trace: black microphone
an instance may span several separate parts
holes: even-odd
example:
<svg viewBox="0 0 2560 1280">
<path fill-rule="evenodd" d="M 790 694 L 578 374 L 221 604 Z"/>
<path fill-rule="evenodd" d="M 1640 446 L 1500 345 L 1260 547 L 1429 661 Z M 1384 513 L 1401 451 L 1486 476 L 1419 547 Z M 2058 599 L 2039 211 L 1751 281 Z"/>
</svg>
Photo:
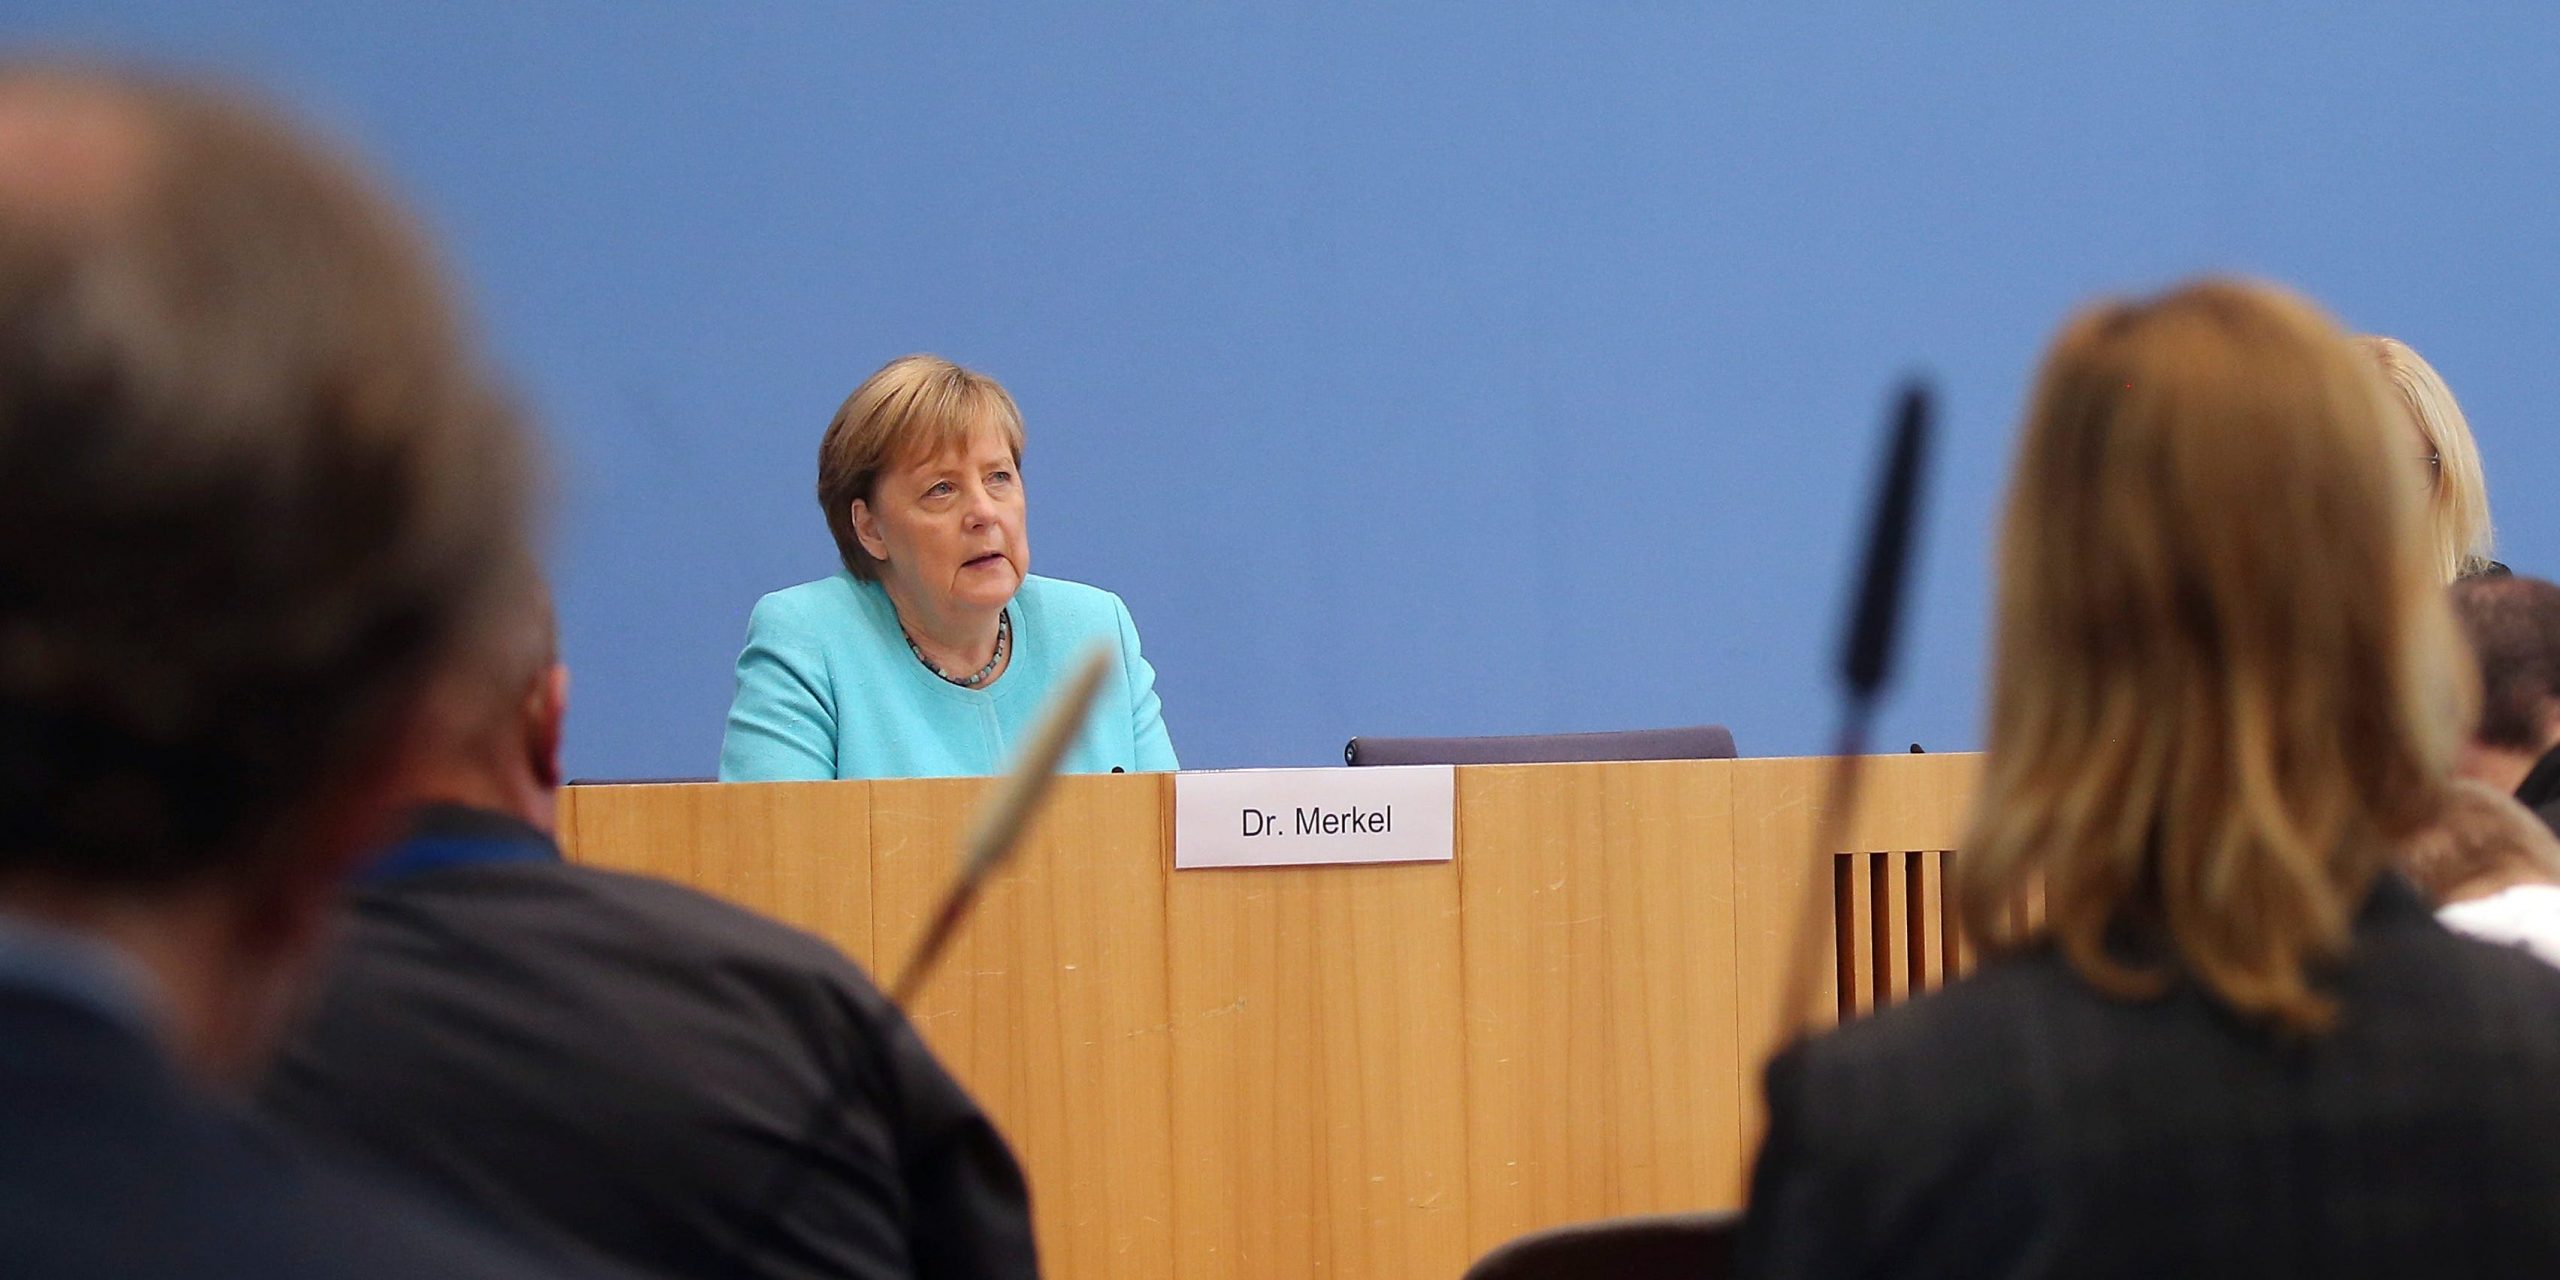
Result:
<svg viewBox="0 0 2560 1280">
<path fill-rule="evenodd" d="M 1913 378 L 1900 390 L 1886 468 L 1879 479 L 1862 571 L 1840 656 L 1842 678 L 1852 706 L 1871 702 L 1890 678 L 1901 603 L 1913 544 L 1922 473 L 1933 411 L 1933 395 L 1925 383 Z"/>
<path fill-rule="evenodd" d="M 1923 379 L 1906 380 L 1896 399 L 1887 456 L 1875 490 L 1864 556 L 1839 652 L 1839 671 L 1843 686 L 1842 718 L 1834 743 L 1834 765 L 1821 801 L 1810 865 L 1820 868 L 1837 855 L 1855 805 L 1869 724 L 1880 694 L 1891 680 L 1903 596 L 1916 534 L 1922 481 L 1934 413 L 1934 393 Z M 1831 931 L 1823 927 L 1831 906 L 1831 877 L 1809 869 L 1778 1011 L 1780 1044 L 1795 1039 L 1805 1029 L 1815 974 L 1823 967 L 1822 943 Z"/>
</svg>

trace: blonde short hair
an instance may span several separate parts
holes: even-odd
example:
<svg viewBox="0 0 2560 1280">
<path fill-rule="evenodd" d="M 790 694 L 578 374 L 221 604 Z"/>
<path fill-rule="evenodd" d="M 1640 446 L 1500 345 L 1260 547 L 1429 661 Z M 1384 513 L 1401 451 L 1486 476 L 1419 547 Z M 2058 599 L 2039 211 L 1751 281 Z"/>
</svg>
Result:
<svg viewBox="0 0 2560 1280">
<path fill-rule="evenodd" d="M 2069 320 L 2046 355 L 2024 427 L 2001 535 L 1988 767 L 1957 874 L 1960 906 L 1971 934 L 1993 954 L 2050 942 L 2094 988 L 2125 999 L 2157 994 L 2179 971 L 2234 1011 L 2302 1032 L 2323 1028 L 2334 1009 L 2316 989 L 2317 969 L 2343 955 L 2353 914 L 2399 840 L 2432 819 L 2469 717 L 2470 671 L 2443 593 L 2413 531 L 2420 516 L 2401 452 L 2387 448 L 2379 379 L 2311 304 L 2269 285 L 2205 280 L 2148 301 L 2099 303 Z M 2166 943 L 2167 955 L 2141 960 L 2111 945 L 2126 929 Z M 2046 908 L 2040 924 L 2009 908 L 2040 882 Z"/>
<path fill-rule="evenodd" d="M 2560 883 L 2560 839 L 2533 813 L 2510 796 L 2477 780 L 2456 780 L 2448 790 L 2446 804 L 2439 818 L 2403 843 L 2398 861 L 2403 873 L 2430 899 L 2441 905 L 2455 892 L 2485 882 Z"/>
<path fill-rule="evenodd" d="M 854 531 L 850 507 L 856 499 L 870 501 L 879 471 L 913 460 L 932 457 L 962 444 L 983 427 L 996 428 L 1019 466 L 1023 449 L 1023 421 L 1014 400 L 995 379 L 931 354 L 912 354 L 890 361 L 856 388 L 838 409 L 821 442 L 817 494 L 843 563 L 860 580 L 877 580 L 881 562 L 864 549 Z"/>
<path fill-rule="evenodd" d="M 2355 341 L 2384 373 L 2402 410 L 2413 421 L 2437 459 L 2436 474 L 2429 495 L 2427 534 L 2442 582 L 2451 582 L 2487 566 L 2494 551 L 2494 536 L 2483 468 L 2466 418 L 2446 383 L 2432 366 L 2407 345 L 2390 337 L 2364 336 Z"/>
</svg>

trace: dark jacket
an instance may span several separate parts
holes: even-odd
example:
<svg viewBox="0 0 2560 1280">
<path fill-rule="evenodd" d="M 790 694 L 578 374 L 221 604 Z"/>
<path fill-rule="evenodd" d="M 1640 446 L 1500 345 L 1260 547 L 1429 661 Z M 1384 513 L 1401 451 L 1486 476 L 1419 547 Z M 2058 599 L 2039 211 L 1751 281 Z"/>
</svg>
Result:
<svg viewBox="0 0 2560 1280">
<path fill-rule="evenodd" d="M 2560 834 L 2560 747 L 2554 747 L 2540 758 L 2518 786 L 2514 796 L 2519 802 L 2536 813 L 2556 834 Z"/>
<path fill-rule="evenodd" d="M 0 984 L 0 1274 L 18 1280 L 487 1280 L 570 1274 L 539 1268 L 491 1235 L 298 1155 L 252 1121 L 197 1095 L 135 1026 L 53 993 Z"/>
<path fill-rule="evenodd" d="M 282 1058 L 262 1101 L 291 1124 L 360 1149 L 531 1231 L 670 1277 L 1029 1277 L 1036 1273 L 1025 1185 L 1007 1145 L 897 1012 L 850 961 L 822 941 L 675 884 L 566 864 L 540 832 L 498 816 L 441 809 L 356 898 L 347 946 L 315 1016 Z"/>
<path fill-rule="evenodd" d="M 2334 984 L 2342 1019 L 2330 1034 L 2292 1042 L 2235 1018 L 2190 985 L 2140 1004 L 2101 997 L 2050 951 L 1998 961 L 1940 993 L 1878 1014 L 1782 1053 L 1766 1073 L 1772 1126 L 1757 1165 L 1743 1240 L 1744 1274 L 1765 1277 L 2486 1277 L 2560 1274 L 2560 972 L 2519 951 L 2461 940 L 2438 925 L 2406 884 L 2386 878 L 2358 920 L 2350 956 Z"/>
</svg>

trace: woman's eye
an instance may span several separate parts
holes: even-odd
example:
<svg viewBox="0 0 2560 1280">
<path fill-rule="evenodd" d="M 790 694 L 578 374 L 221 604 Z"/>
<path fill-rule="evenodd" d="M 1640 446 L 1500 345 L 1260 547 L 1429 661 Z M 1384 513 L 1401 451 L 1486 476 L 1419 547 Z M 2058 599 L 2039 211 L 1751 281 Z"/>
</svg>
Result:
<svg viewBox="0 0 2560 1280">
<path fill-rule="evenodd" d="M 927 490 L 925 496 L 929 498 L 945 496 L 954 491 L 949 481 L 942 481 L 936 483 Z"/>
<path fill-rule="evenodd" d="M 989 474 L 989 484 L 1002 485 L 1010 484 L 1014 478 L 1012 472 L 1000 470 Z"/>
</svg>

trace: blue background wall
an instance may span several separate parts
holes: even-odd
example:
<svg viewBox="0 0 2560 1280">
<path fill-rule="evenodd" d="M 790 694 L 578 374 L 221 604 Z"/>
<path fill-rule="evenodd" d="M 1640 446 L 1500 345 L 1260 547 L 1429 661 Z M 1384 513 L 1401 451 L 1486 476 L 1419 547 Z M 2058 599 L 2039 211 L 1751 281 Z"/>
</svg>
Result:
<svg viewBox="0 0 2560 1280">
<path fill-rule="evenodd" d="M 1194 766 L 1328 762 L 1349 733 L 1565 731 L 1724 719 L 1755 754 L 1820 750 L 1831 714 L 1827 654 L 1889 380 L 1912 366 L 1939 374 L 1948 407 L 1909 667 L 1884 733 L 1944 750 L 1976 744 L 1992 512 L 2024 380 L 2043 338 L 2075 300 L 2218 268 L 2275 276 L 2430 355 L 2466 402 L 2490 463 L 2506 558 L 2525 570 L 2560 571 L 2554 339 L 2560 212 L 2560 20 L 2529 8 L 2151 5 L 2103 18 L 2010 4 L 1920 16 L 1909 6 L 1428 5 L 1150 6 L 163 3 L 13 0 L 0 38 L 183 61 L 240 76 L 331 123 L 386 166 L 447 240 L 501 353 L 554 438 L 563 495 L 554 560 L 578 694 L 570 767 L 585 776 L 708 772 L 745 614 L 759 592 L 829 572 L 832 554 L 810 495 L 816 438 L 840 397 L 888 356 L 931 349 L 999 375 L 1028 412 L 1035 569 L 1119 590 L 1139 619 L 1183 758 Z"/>
</svg>

